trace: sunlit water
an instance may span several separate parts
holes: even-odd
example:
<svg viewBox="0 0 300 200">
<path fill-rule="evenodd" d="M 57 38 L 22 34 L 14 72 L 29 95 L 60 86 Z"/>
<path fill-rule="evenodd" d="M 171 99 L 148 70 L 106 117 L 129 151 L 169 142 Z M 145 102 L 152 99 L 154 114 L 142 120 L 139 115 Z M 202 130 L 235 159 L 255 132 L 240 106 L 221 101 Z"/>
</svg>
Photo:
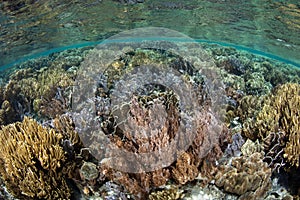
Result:
<svg viewBox="0 0 300 200">
<path fill-rule="evenodd" d="M 131 5 L 125 5 L 112 0 L 62 1 L 55 0 L 53 1 L 39 0 L 30 5 L 18 4 L 14 7 L 9 6 L 5 1 L 0 4 L 1 11 L 0 16 L 0 67 L 12 63 L 22 58 L 55 48 L 88 42 L 95 42 L 106 38 L 118 32 L 139 27 L 163 27 L 179 31 L 195 39 L 229 43 L 246 47 L 273 54 L 296 63 L 300 64 L 300 38 L 300 6 L 297 0 L 280 1 L 270 0 L 251 0 L 247 1 L 233 0 L 191 0 L 187 1 L 177 0 L 147 0 L 143 3 Z"/>
</svg>

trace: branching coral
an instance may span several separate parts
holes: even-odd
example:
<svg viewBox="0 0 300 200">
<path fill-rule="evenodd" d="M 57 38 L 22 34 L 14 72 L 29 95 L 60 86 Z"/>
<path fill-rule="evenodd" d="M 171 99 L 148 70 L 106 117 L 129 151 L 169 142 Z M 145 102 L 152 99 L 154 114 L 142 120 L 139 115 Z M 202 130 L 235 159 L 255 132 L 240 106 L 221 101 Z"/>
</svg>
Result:
<svg viewBox="0 0 300 200">
<path fill-rule="evenodd" d="M 18 122 L 2 127 L 0 131 L 0 148 L 1 174 L 9 189 L 16 195 L 20 197 L 44 199 L 70 199 L 70 191 L 62 173 L 62 169 L 66 158 L 65 153 L 60 145 L 61 140 L 63 136 L 57 133 L 52 129 L 48 129 L 43 127 L 33 120 L 25 117 L 23 122 Z"/>
<path fill-rule="evenodd" d="M 267 191 L 271 185 L 271 180 L 270 182 L 271 174 L 271 170 L 268 166 L 268 164 L 262 161 L 263 157 L 261 153 L 254 153 L 249 157 L 245 156 L 233 158 L 230 166 L 226 165 L 221 165 L 217 174 L 215 183 L 218 187 L 222 187 L 227 192 L 234 193 L 240 195 L 239 199 L 256 199 L 263 198 L 266 194 Z"/>
<path fill-rule="evenodd" d="M 293 83 L 287 83 L 275 88 L 272 93 L 261 98 L 250 96 L 246 96 L 239 102 L 238 113 L 244 123 L 243 124 L 243 135 L 253 140 L 259 139 L 261 144 L 263 144 L 265 153 L 266 153 L 265 159 L 273 169 L 278 171 L 282 166 L 286 165 L 286 167 L 293 166 L 297 168 L 300 166 L 300 147 L 299 143 L 300 137 L 300 132 L 299 125 L 300 121 L 299 117 L 300 113 L 299 106 L 300 108 L 300 88 L 299 84 Z M 289 166 L 285 164 L 289 162 Z"/>
</svg>

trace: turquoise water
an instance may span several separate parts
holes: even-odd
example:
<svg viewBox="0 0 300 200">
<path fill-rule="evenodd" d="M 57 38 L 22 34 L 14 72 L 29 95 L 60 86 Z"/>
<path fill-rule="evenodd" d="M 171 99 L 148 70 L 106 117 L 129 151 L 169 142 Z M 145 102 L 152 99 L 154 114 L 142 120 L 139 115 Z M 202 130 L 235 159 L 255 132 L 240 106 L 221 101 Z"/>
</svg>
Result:
<svg viewBox="0 0 300 200">
<path fill-rule="evenodd" d="M 90 42 L 97 42 L 119 32 L 135 28 L 152 26 L 169 28 L 183 33 L 195 39 L 202 41 L 212 41 L 220 43 L 228 43 L 272 54 L 295 63 L 300 63 L 300 43 L 299 39 L 300 31 L 300 19 L 299 2 L 295 0 L 284 1 L 256 0 L 242 2 L 235 0 L 211 0 L 207 1 L 197 0 L 182 1 L 178 0 L 169 1 L 163 0 L 154 0 L 132 5 L 126 5 L 111 0 L 67 1 L 50 1 L 40 0 L 38 1 L 19 1 L 23 4 L 1 2 L 0 22 L 1 26 L 0 33 L 0 66 L 4 66 L 26 57 L 58 48 Z"/>
</svg>

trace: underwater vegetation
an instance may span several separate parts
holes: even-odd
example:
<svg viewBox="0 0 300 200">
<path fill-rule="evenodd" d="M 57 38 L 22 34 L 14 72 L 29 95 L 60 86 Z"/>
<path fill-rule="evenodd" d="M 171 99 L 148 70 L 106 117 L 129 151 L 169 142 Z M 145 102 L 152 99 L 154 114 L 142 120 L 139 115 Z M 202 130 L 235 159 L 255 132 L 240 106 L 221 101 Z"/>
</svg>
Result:
<svg viewBox="0 0 300 200">
<path fill-rule="evenodd" d="M 300 102 L 299 69 L 260 57 L 237 51 L 231 48 L 225 48 L 212 45 L 206 48 L 216 63 L 211 67 L 223 78 L 226 95 L 225 102 L 227 108 L 218 112 L 212 108 L 211 96 L 207 94 L 206 85 L 201 76 L 195 72 L 194 66 L 167 52 L 150 49 L 130 50 L 110 64 L 104 74 L 107 78 L 97 85 L 94 101 L 96 117 L 101 121 L 101 130 L 81 138 L 77 131 L 82 127 L 76 127 L 70 109 L 72 90 L 78 69 L 90 63 L 86 55 L 91 50 L 69 51 L 50 55 L 46 63 L 44 59 L 29 61 L 15 71 L 10 72 L 9 78 L 3 78 L 0 93 L 1 106 L 0 113 L 0 169 L 1 179 L 8 190 L 14 197 L 28 199 L 87 199 L 91 198 L 114 199 L 196 199 L 201 197 L 243 199 L 262 199 L 299 198 L 299 185 L 284 184 L 279 181 L 292 176 L 299 180 L 300 140 L 299 130 Z M 130 165 L 124 163 L 124 169 L 134 166 L 138 173 L 113 168 L 94 155 L 95 148 L 102 159 L 111 155 L 97 143 L 93 145 L 93 141 L 102 136 L 109 138 L 113 145 L 134 153 L 143 153 L 158 149 L 170 143 L 180 126 L 180 113 L 185 112 L 178 107 L 180 99 L 176 94 L 167 88 L 150 85 L 138 91 L 125 104 L 130 115 L 120 129 L 115 123 L 114 112 L 122 112 L 121 108 L 110 113 L 106 103 L 110 99 L 117 82 L 124 76 L 139 67 L 153 63 L 159 66 L 168 65 L 180 72 L 187 84 L 193 83 L 202 112 L 193 116 L 195 130 L 191 144 L 187 149 L 176 153 L 176 157 L 164 158 L 170 160 L 171 164 L 151 171 L 144 170 L 143 162 L 160 162 L 155 155 Z M 140 135 L 140 131 L 153 131 L 148 125 L 150 122 L 161 127 L 154 130 L 153 137 L 146 140 Z M 177 135 L 182 140 L 190 140 L 191 134 Z M 224 123 L 219 123 L 216 116 L 225 113 Z M 155 117 L 154 113 L 161 113 L 161 109 L 168 111 L 162 116 Z M 88 140 L 91 146 L 85 146 L 82 140 Z M 162 127 L 159 122 L 166 118 Z M 4 192 L 0 190 L 0 197 L 4 196 Z M 138 127 L 134 131 L 130 127 Z M 95 55 L 100 52 L 93 50 Z"/>
</svg>

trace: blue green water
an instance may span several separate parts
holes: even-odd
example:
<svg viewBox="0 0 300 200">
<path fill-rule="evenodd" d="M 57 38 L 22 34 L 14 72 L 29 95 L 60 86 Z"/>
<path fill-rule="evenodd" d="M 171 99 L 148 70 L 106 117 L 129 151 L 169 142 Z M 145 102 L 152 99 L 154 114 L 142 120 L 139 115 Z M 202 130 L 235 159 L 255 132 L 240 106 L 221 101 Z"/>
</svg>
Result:
<svg viewBox="0 0 300 200">
<path fill-rule="evenodd" d="M 131 5 L 123 4 L 112 0 L 64 1 L 50 1 L 40 0 L 38 1 L 19 1 L 24 3 L 12 6 L 10 1 L 1 1 L 0 6 L 1 10 L 0 17 L 0 66 L 7 67 L 9 64 L 42 54 L 67 48 L 93 44 L 122 31 L 135 28 L 152 26 L 169 28 L 183 33 L 199 41 L 214 42 L 226 45 L 231 44 L 235 46 L 259 53 L 263 52 L 279 59 L 299 66 L 300 60 L 300 42 L 299 38 L 300 32 L 300 17 L 299 2 L 295 0 L 282 1 L 266 0 L 259 1 L 255 0 L 246 1 L 230 0 L 192 0 L 186 1 L 174 0 L 170 1 L 162 0 L 153 0 Z"/>
</svg>

